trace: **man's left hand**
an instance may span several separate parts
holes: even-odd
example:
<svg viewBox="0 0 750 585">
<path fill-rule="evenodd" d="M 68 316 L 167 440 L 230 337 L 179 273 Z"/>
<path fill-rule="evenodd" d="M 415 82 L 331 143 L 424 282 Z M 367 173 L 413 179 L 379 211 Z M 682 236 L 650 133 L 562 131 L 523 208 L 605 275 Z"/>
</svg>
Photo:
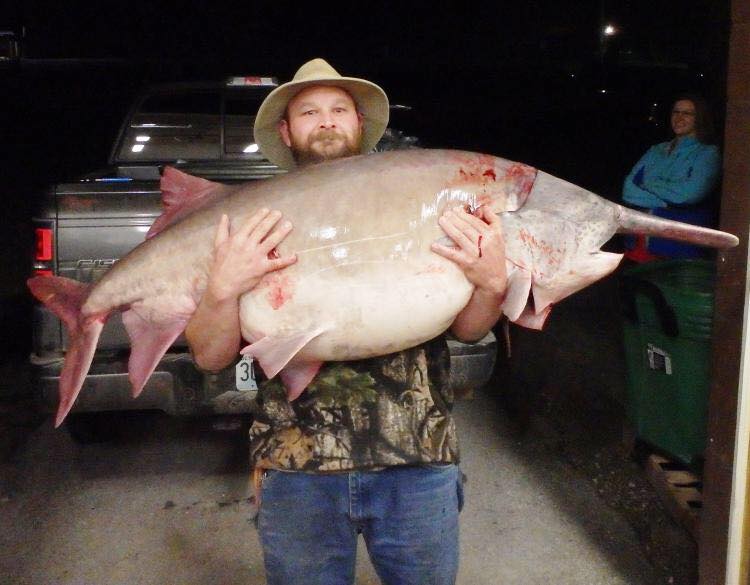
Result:
<svg viewBox="0 0 750 585">
<path fill-rule="evenodd" d="M 467 213 L 461 206 L 446 210 L 438 221 L 439 225 L 455 243 L 457 247 L 453 248 L 436 243 L 431 244 L 432 250 L 442 256 L 455 262 L 463 271 L 468 280 L 479 290 L 497 297 L 504 296 L 507 283 L 507 276 L 505 258 L 505 248 L 500 219 L 486 206 L 482 206 L 477 216 Z"/>
</svg>

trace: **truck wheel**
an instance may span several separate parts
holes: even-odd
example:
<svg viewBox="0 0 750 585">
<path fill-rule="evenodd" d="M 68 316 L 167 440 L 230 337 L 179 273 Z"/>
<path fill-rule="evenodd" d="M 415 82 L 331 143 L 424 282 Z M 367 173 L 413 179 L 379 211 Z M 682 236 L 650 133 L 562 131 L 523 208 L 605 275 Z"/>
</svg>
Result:
<svg viewBox="0 0 750 585">
<path fill-rule="evenodd" d="M 108 442 L 116 438 L 118 434 L 118 428 L 115 420 L 117 413 L 103 412 L 94 412 L 92 413 L 76 413 L 68 415 L 65 422 L 69 434 L 74 441 L 80 444 L 92 444 Z"/>
</svg>

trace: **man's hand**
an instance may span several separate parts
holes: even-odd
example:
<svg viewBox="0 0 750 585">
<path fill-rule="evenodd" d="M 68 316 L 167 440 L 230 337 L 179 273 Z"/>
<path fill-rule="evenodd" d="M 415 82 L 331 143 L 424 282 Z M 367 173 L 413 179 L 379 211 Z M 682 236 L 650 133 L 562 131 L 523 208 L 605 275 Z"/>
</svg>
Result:
<svg viewBox="0 0 750 585">
<path fill-rule="evenodd" d="M 281 212 L 261 209 L 236 230 L 231 230 L 227 215 L 223 215 L 217 230 L 214 243 L 214 258 L 209 273 L 207 288 L 188 324 L 185 333 L 194 358 L 199 367 L 211 371 L 218 371 L 230 364 L 236 359 L 241 340 L 239 316 L 239 297 L 257 285 L 265 274 L 288 266 L 297 261 L 294 254 L 278 259 L 273 252 L 275 248 L 291 232 L 292 224 L 287 221 L 277 225 L 281 218 Z"/>
<path fill-rule="evenodd" d="M 480 208 L 479 218 L 467 213 L 461 207 L 446 211 L 438 223 L 458 247 L 452 248 L 435 243 L 431 246 L 433 251 L 455 262 L 463 271 L 469 281 L 475 285 L 475 289 L 467 305 L 457 316 L 450 328 L 451 333 L 460 340 L 468 342 L 476 341 L 484 337 L 502 315 L 501 307 L 507 284 L 507 275 L 505 263 L 505 248 L 500 219 L 487 207 Z"/>
<path fill-rule="evenodd" d="M 467 278 L 477 289 L 502 298 L 505 292 L 507 277 L 505 261 L 505 248 L 500 219 L 487 207 L 483 206 L 479 210 L 479 217 L 469 214 L 460 206 L 447 211 L 439 218 L 438 223 L 446 233 L 456 244 L 458 248 L 452 248 L 436 243 L 432 243 L 432 250 L 456 263 L 463 271 Z"/>
<path fill-rule="evenodd" d="M 274 250 L 292 230 L 292 222 L 286 221 L 279 224 L 282 214 L 278 211 L 270 211 L 264 208 L 252 215 L 245 224 L 234 230 L 230 229 L 230 223 L 227 215 L 223 215 L 218 226 L 214 242 L 214 257 L 208 280 L 207 291 L 212 298 L 219 301 L 237 297 L 255 287 L 266 274 L 286 267 L 296 262 L 296 254 L 291 254 L 282 258 L 274 257 Z"/>
</svg>

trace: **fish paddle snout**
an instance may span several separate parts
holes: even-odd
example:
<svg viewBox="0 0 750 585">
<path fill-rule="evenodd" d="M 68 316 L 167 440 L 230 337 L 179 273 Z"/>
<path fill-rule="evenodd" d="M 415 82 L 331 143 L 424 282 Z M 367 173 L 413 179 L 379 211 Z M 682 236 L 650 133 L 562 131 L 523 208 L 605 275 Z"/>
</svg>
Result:
<svg viewBox="0 0 750 585">
<path fill-rule="evenodd" d="M 735 247 L 740 243 L 738 237 L 729 233 L 705 227 L 663 218 L 627 208 L 623 206 L 618 206 L 618 233 L 627 234 L 653 236 L 718 249 L 725 249 Z"/>
</svg>

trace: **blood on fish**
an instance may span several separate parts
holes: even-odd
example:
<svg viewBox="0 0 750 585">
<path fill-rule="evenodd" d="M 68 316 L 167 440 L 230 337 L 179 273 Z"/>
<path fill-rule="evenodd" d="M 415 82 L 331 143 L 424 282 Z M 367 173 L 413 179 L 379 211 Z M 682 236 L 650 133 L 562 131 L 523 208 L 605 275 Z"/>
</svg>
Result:
<svg viewBox="0 0 750 585">
<path fill-rule="evenodd" d="M 266 294 L 266 298 L 273 309 L 278 310 L 288 301 L 293 298 L 293 287 L 290 278 L 285 275 L 275 274 L 267 277 L 261 285 L 265 288 L 269 288 Z"/>
<path fill-rule="evenodd" d="M 477 183 L 481 185 L 485 185 L 490 181 L 496 181 L 497 179 L 494 169 L 494 158 L 482 155 L 474 157 L 461 157 L 459 170 L 452 183 L 457 185 L 469 183 Z"/>
<path fill-rule="evenodd" d="M 292 297 L 286 293 L 282 287 L 278 286 L 272 288 L 269 292 L 268 297 L 269 302 L 273 309 L 278 310 L 288 300 Z"/>
</svg>

